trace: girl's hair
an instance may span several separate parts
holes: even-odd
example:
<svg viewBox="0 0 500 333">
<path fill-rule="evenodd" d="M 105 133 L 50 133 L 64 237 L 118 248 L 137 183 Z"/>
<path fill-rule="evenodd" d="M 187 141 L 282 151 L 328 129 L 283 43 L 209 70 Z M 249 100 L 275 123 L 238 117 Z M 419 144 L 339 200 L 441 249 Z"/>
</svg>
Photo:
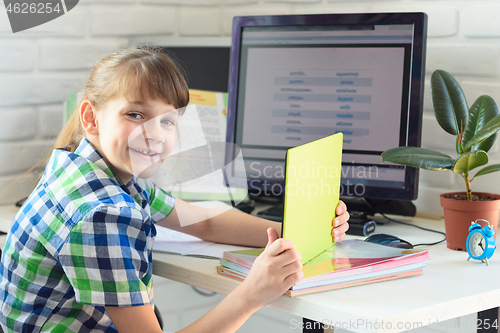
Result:
<svg viewBox="0 0 500 333">
<path fill-rule="evenodd" d="M 168 55 L 159 49 L 153 48 L 130 48 L 117 51 L 105 57 L 94 67 L 84 88 L 75 110 L 56 140 L 55 148 L 65 147 L 69 150 L 74 151 L 84 136 L 84 131 L 80 121 L 79 107 L 84 100 L 90 100 L 98 109 L 105 106 L 111 100 L 121 98 L 129 99 L 138 97 L 142 100 L 161 99 L 178 109 L 187 106 L 189 99 L 189 93 L 186 81 L 174 60 Z"/>
<path fill-rule="evenodd" d="M 82 92 L 81 97 L 72 115 L 56 139 L 55 148 L 63 148 L 74 153 L 84 135 L 84 131 L 80 121 L 80 115 L 79 108 L 83 100 L 87 99 L 93 102 L 96 108 L 104 107 L 108 101 L 122 97 L 128 100 L 138 97 L 142 100 L 153 99 L 161 99 L 178 109 L 186 106 L 189 101 L 189 93 L 187 83 L 176 62 L 159 48 L 139 48 L 135 47 L 118 51 L 107 56 L 97 63 L 90 75 L 87 83 Z M 50 154 L 18 177 L 8 186 L 0 192 L 0 197 L 12 186 L 47 162 L 52 154 Z M 180 109 L 179 114 L 183 113 L 184 109 Z"/>
</svg>

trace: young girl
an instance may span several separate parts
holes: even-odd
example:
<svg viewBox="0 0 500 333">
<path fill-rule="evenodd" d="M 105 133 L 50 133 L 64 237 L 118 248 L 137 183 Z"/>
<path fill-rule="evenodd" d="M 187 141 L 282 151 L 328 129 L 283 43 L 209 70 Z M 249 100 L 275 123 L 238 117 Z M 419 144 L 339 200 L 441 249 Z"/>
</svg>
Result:
<svg viewBox="0 0 500 333">
<path fill-rule="evenodd" d="M 0 323 L 5 332 L 161 332 L 152 304 L 152 247 L 156 224 L 216 242 L 266 247 L 246 279 L 206 315 L 181 331 L 190 332 L 235 332 L 252 313 L 279 297 L 293 284 L 302 278 L 300 255 L 289 240 L 279 238 L 280 224 L 235 211 L 215 215 L 210 210 L 196 207 L 173 197 L 144 178 L 149 178 L 172 149 L 175 141 L 175 125 L 189 99 L 186 82 L 170 58 L 159 51 L 142 49 L 126 49 L 110 55 L 97 64 L 90 76 L 81 102 L 58 139 L 54 150 L 41 180 L 12 223 L 0 265 Z M 344 240 L 348 217 L 345 204 L 339 203 L 331 237 L 336 241 Z"/>
</svg>

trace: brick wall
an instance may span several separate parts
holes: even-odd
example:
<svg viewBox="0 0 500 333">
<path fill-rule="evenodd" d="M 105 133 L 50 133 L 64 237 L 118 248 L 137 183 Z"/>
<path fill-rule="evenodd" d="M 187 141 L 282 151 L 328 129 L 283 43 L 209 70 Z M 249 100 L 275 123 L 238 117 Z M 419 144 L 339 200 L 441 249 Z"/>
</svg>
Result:
<svg viewBox="0 0 500 333">
<path fill-rule="evenodd" d="M 423 11 L 429 14 L 427 73 L 439 68 L 451 72 L 462 84 L 470 104 L 481 94 L 489 94 L 500 102 L 499 54 L 500 40 L 500 5 L 496 0 L 454 1 L 399 0 L 384 1 L 292 0 L 81 0 L 78 6 L 60 18 L 23 32 L 12 34 L 4 7 L 0 8 L 0 114 L 4 116 L 0 126 L 0 189 L 4 189 L 14 179 L 47 154 L 62 124 L 61 106 L 69 93 L 81 89 L 89 70 L 97 59 L 115 49 L 129 45 L 131 39 L 145 42 L 165 37 L 178 39 L 230 36 L 232 19 L 235 15 L 396 11 Z M 451 189 L 461 190 L 463 186 L 461 178 L 448 172 L 421 171 L 420 196 L 416 202 L 420 212 L 442 214 L 436 199 L 438 194 Z M 452 154 L 453 138 L 442 131 L 435 122 L 430 104 L 428 77 L 426 84 L 423 146 L 437 149 Z M 17 183 L 0 197 L 0 203 L 10 203 L 28 194 L 34 178 L 27 177 L 32 181 Z M 494 174 L 473 181 L 473 189 L 496 192 L 500 175 Z M 497 145 L 492 151 L 491 159 L 500 162 Z"/>
</svg>

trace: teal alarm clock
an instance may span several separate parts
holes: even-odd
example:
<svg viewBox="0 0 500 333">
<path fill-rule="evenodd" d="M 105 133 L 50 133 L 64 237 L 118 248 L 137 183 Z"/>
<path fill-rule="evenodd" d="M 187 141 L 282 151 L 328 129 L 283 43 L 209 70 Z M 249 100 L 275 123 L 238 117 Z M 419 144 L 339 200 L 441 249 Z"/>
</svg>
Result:
<svg viewBox="0 0 500 333">
<path fill-rule="evenodd" d="M 496 248 L 496 245 L 494 235 L 495 231 L 488 221 L 481 219 L 479 219 L 474 222 L 471 222 L 471 226 L 469 228 L 469 234 L 466 241 L 466 247 L 469 257 L 467 260 L 473 259 L 480 260 L 488 265 L 488 260 L 493 254 Z M 482 227 L 477 221 L 483 221 L 489 224 L 485 225 L 487 226 Z"/>
</svg>

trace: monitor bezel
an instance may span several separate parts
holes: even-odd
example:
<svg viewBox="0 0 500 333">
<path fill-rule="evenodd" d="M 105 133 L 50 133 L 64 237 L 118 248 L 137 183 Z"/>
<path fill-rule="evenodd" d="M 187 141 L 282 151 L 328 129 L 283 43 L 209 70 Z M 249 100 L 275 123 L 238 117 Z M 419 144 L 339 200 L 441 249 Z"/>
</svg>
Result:
<svg viewBox="0 0 500 333">
<path fill-rule="evenodd" d="M 365 13 L 331 14 L 285 15 L 259 16 L 238 16 L 233 18 L 232 40 L 231 44 L 228 92 L 227 132 L 226 137 L 227 142 L 236 143 L 236 110 L 238 94 L 238 75 L 240 68 L 241 35 L 244 27 L 306 25 L 368 25 L 391 24 L 412 24 L 414 28 L 414 37 L 412 46 L 411 73 L 410 81 L 408 123 L 407 146 L 414 146 L 419 147 L 421 143 L 424 85 L 426 44 L 427 34 L 427 15 L 421 12 L 403 13 L 396 12 L 392 13 Z M 389 188 L 365 186 L 363 193 L 360 195 L 343 185 L 341 190 L 342 196 L 361 196 L 367 198 L 413 200 L 418 197 L 418 188 L 419 170 L 411 167 L 405 167 L 405 188 Z M 277 184 L 282 186 L 284 180 L 260 179 L 255 178 L 246 180 L 249 189 L 261 189 L 262 193 L 271 194 L 270 188 Z M 227 173 L 229 183 L 233 185 L 238 183 L 242 179 L 232 177 L 231 172 Z M 232 160 L 231 152 L 226 153 L 226 164 Z"/>
</svg>

